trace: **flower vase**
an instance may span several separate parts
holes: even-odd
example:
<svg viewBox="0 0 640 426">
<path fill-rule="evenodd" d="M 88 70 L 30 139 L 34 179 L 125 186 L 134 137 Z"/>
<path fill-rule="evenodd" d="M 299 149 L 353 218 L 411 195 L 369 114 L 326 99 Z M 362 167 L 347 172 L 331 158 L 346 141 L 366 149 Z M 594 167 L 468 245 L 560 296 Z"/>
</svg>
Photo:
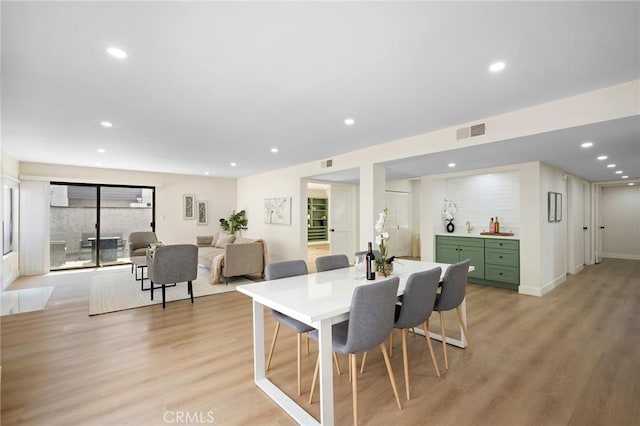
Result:
<svg viewBox="0 0 640 426">
<path fill-rule="evenodd" d="M 454 232 L 455 227 L 453 223 L 453 219 L 447 219 L 448 223 L 446 224 L 446 228 L 447 232 L 452 233 Z"/>
<path fill-rule="evenodd" d="M 379 276 L 388 277 L 393 271 L 393 263 L 386 263 L 386 262 L 382 265 L 377 265 L 377 275 Z"/>
</svg>

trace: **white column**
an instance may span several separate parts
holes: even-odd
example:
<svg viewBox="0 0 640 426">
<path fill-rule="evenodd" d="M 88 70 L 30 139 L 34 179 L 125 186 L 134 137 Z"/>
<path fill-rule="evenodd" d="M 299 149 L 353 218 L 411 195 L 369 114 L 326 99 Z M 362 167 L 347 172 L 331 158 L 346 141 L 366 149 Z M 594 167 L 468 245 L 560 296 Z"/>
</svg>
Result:
<svg viewBox="0 0 640 426">
<path fill-rule="evenodd" d="M 367 164 L 360 167 L 360 233 L 359 250 L 363 250 L 367 248 L 367 243 L 375 241 L 374 226 L 379 214 L 385 206 L 386 169 L 383 165 L 375 164 Z"/>
<path fill-rule="evenodd" d="M 39 275 L 49 272 L 50 262 L 49 202 L 50 196 L 50 185 L 48 181 L 22 180 L 20 184 L 20 230 L 19 234 L 20 242 L 20 275 Z"/>
</svg>

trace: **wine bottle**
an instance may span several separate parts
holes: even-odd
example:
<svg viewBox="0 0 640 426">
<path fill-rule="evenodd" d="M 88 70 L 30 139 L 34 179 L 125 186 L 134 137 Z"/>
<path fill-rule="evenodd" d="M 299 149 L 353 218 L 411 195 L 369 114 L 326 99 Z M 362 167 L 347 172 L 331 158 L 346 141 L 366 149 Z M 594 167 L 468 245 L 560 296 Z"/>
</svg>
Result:
<svg viewBox="0 0 640 426">
<path fill-rule="evenodd" d="M 489 232 L 491 233 L 495 233 L 495 225 L 493 217 L 492 216 L 489 227 Z"/>
<path fill-rule="evenodd" d="M 367 280 L 374 280 L 375 278 L 375 257 L 372 250 L 372 244 L 370 241 L 368 244 L 368 250 L 366 256 L 366 276 Z"/>
<path fill-rule="evenodd" d="M 494 222 L 495 233 L 499 233 L 500 231 L 500 224 L 498 220 L 498 218 L 496 215 L 495 224 Z"/>
</svg>

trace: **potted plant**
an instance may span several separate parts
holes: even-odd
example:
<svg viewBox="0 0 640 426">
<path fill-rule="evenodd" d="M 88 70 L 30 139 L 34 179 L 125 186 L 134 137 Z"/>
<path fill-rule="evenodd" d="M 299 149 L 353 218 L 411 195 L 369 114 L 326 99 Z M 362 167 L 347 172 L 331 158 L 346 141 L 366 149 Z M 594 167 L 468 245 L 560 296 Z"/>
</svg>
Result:
<svg viewBox="0 0 640 426">
<path fill-rule="evenodd" d="M 219 219 L 220 225 L 222 229 L 230 234 L 235 235 L 239 231 L 248 229 L 248 220 L 246 217 L 246 211 L 242 210 L 237 212 L 234 210 L 228 219 L 221 218 Z"/>
</svg>

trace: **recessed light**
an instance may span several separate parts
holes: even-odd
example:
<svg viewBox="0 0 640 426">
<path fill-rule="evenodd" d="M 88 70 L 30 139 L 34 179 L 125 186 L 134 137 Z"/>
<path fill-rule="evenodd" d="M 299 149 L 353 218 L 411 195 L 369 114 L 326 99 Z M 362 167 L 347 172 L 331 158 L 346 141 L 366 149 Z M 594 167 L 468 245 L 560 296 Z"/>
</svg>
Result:
<svg viewBox="0 0 640 426">
<path fill-rule="evenodd" d="M 581 147 L 586 148 L 592 147 L 594 145 L 593 142 L 587 141 L 588 142 L 583 142 L 581 145 Z"/>
<path fill-rule="evenodd" d="M 106 151 L 106 150 L 102 148 L 98 148 L 97 151 L 99 153 L 105 153 Z"/>
<path fill-rule="evenodd" d="M 274 147 L 272 149 L 271 147 L 271 151 L 272 153 L 276 153 L 278 152 L 278 148 Z"/>
<path fill-rule="evenodd" d="M 101 121 L 100 123 L 103 127 L 110 128 L 114 125 L 111 122 L 107 121 Z"/>
<path fill-rule="evenodd" d="M 107 47 L 107 52 L 112 56 L 119 59 L 123 59 L 128 57 L 127 53 L 123 50 L 119 48 L 115 47 L 109 47 L 108 49 Z"/>
<path fill-rule="evenodd" d="M 616 164 L 609 164 L 608 163 L 607 168 L 611 168 L 616 167 Z"/>
<path fill-rule="evenodd" d="M 454 163 L 449 163 L 448 166 L 450 168 L 452 168 L 456 166 L 456 164 Z"/>
<path fill-rule="evenodd" d="M 237 164 L 235 162 L 231 162 L 230 165 L 232 167 L 236 167 Z"/>
<path fill-rule="evenodd" d="M 204 173 L 205 175 L 209 175 L 209 171 L 205 171 Z"/>
<path fill-rule="evenodd" d="M 505 62 L 501 61 L 500 61 L 492 63 L 489 67 L 489 71 L 493 73 L 497 73 L 503 71 L 506 66 Z"/>
<path fill-rule="evenodd" d="M 627 184 L 630 186 L 634 186 L 636 184 L 632 182 L 631 182 Z"/>
<path fill-rule="evenodd" d="M 615 174 L 621 174 L 624 172 L 622 170 L 619 170 L 615 171 Z"/>
<path fill-rule="evenodd" d="M 625 175 L 621 177 L 623 178 L 621 179 L 628 179 L 629 176 Z"/>
<path fill-rule="evenodd" d="M 96 162 L 96 166 L 100 166 L 103 164 L 100 162 Z"/>
<path fill-rule="evenodd" d="M 609 157 L 605 155 L 601 155 L 597 157 L 597 161 L 598 160 L 602 161 L 607 159 Z"/>
<path fill-rule="evenodd" d="M 350 126 L 352 126 L 355 122 L 353 118 L 348 118 L 344 120 L 345 125 Z"/>
</svg>

